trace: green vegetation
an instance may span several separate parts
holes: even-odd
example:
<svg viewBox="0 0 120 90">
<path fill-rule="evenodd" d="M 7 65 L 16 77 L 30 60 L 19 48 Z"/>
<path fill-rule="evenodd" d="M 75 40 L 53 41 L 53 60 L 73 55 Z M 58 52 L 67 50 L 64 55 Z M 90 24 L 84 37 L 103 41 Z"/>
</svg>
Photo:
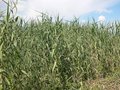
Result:
<svg viewBox="0 0 120 90">
<path fill-rule="evenodd" d="M 91 85 L 92 81 L 100 80 L 104 79 L 110 81 L 107 79 L 111 78 L 120 78 L 120 69 L 119 71 L 120 65 L 120 22 L 112 23 L 112 26 L 109 24 L 106 25 L 93 22 L 92 23 L 88 22 L 84 24 L 80 24 L 78 20 L 74 20 L 70 22 L 63 22 L 61 18 L 60 20 L 58 15 L 54 23 L 52 18 L 47 15 L 42 15 L 42 20 L 33 20 L 26 22 L 22 19 L 11 14 L 9 7 L 7 9 L 7 13 L 0 22 L 0 89 L 5 90 L 91 90 L 103 90 L 103 88 L 96 85 L 93 89 Z"/>
</svg>

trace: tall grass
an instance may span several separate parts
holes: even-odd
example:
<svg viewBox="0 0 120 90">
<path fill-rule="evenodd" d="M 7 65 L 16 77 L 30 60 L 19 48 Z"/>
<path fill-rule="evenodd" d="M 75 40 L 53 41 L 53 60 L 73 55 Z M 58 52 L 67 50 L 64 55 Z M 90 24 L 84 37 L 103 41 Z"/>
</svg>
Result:
<svg viewBox="0 0 120 90">
<path fill-rule="evenodd" d="M 52 18 L 46 15 L 42 16 L 42 20 L 33 20 L 26 22 L 22 19 L 18 17 L 10 15 L 9 7 L 8 6 L 7 14 L 1 22 L 0 20 L 0 88 L 3 90 L 74 90 L 81 89 L 84 81 L 91 80 L 99 78 L 104 78 L 112 74 L 120 68 L 120 23 L 118 22 L 113 24 L 114 27 L 109 26 L 109 24 L 105 25 L 103 24 L 99 24 L 95 22 L 91 23 L 89 22 L 84 24 L 80 24 L 78 20 L 74 20 L 70 22 L 63 22 L 58 15 L 55 22 L 53 22 Z M 112 32 L 110 30 L 111 28 Z"/>
</svg>

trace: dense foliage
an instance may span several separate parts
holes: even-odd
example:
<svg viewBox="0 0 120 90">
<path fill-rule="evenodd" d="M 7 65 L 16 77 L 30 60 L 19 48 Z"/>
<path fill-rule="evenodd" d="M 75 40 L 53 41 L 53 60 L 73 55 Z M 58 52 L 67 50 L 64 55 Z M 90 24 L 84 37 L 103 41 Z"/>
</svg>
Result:
<svg viewBox="0 0 120 90">
<path fill-rule="evenodd" d="M 0 22 L 0 88 L 4 90 L 75 90 L 80 89 L 84 83 L 84 81 L 97 79 L 98 78 L 104 78 L 112 74 L 120 68 L 120 23 L 116 22 L 111 24 L 102 24 L 94 22 L 91 23 L 89 22 L 83 24 L 79 23 L 79 20 L 74 20 L 70 22 L 63 22 L 58 16 L 53 23 L 52 17 L 46 15 L 42 15 L 42 19 L 28 21 L 28 22 L 22 19 L 18 18 L 20 17 L 10 16 L 8 12 L 7 14 Z"/>
</svg>

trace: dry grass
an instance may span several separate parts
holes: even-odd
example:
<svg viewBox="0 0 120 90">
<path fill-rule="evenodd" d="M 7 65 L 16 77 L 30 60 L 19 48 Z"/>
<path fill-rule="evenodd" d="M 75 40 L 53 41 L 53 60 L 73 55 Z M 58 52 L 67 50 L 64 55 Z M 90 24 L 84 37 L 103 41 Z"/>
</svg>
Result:
<svg viewBox="0 0 120 90">
<path fill-rule="evenodd" d="M 109 78 L 105 79 L 106 78 L 99 78 L 101 79 L 90 80 L 92 81 L 87 81 L 87 85 L 88 85 L 90 90 L 120 90 L 120 79 L 115 79 L 111 78 L 113 79 Z"/>
</svg>

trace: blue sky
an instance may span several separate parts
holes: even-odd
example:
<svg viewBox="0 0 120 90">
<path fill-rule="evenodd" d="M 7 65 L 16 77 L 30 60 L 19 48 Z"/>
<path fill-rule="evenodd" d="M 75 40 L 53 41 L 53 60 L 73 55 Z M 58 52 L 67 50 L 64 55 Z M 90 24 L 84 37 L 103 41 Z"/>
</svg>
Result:
<svg viewBox="0 0 120 90">
<path fill-rule="evenodd" d="M 100 16 L 104 16 L 107 21 L 109 21 L 120 20 L 120 2 L 119 2 L 117 3 L 112 6 L 108 7 L 108 10 L 110 10 L 110 12 L 99 12 L 101 13 L 97 12 L 94 12 L 94 11 L 82 16 L 81 20 L 82 19 L 86 20 L 94 18 L 97 20 Z"/>
<path fill-rule="evenodd" d="M 47 13 L 52 16 L 54 17 L 58 15 L 59 14 L 61 18 L 65 19 L 66 20 L 70 20 L 74 18 L 72 17 L 76 17 L 80 18 L 80 20 L 84 22 L 88 20 L 88 19 L 91 20 L 93 18 L 95 18 L 96 21 L 109 21 L 120 20 L 120 12 L 119 14 L 120 8 L 120 0 L 19 0 L 17 7 L 18 7 L 18 11 L 17 15 L 21 16 L 21 17 L 29 19 L 30 18 L 35 18 L 39 16 L 40 14 L 37 12 L 36 11 Z M 3 8 L 3 5 L 1 5 L 0 8 Z"/>
</svg>

